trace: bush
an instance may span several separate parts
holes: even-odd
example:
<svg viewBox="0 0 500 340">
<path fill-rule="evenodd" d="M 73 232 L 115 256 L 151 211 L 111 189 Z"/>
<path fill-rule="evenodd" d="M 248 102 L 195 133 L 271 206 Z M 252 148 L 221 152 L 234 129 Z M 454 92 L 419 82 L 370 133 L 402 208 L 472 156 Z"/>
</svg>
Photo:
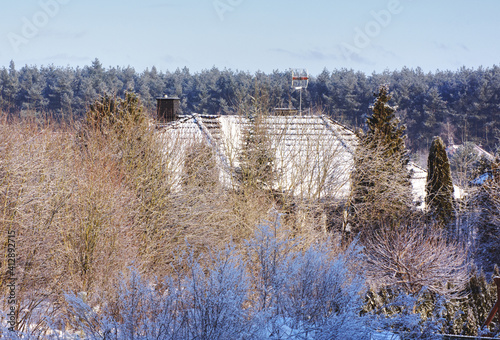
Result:
<svg viewBox="0 0 500 340">
<path fill-rule="evenodd" d="M 67 294 L 68 313 L 63 324 L 63 339 L 78 335 L 88 339 L 314 339 L 369 339 L 371 315 L 360 316 L 364 291 L 364 280 L 349 269 L 349 262 L 355 261 L 360 256 L 359 249 L 354 246 L 341 255 L 333 255 L 329 243 L 320 243 L 305 250 L 300 250 L 300 239 L 293 239 L 280 228 L 279 216 L 274 221 L 263 225 L 257 229 L 254 237 L 247 241 L 247 248 L 243 252 L 234 246 L 228 246 L 225 250 L 209 252 L 209 257 L 197 257 L 193 252 L 179 256 L 172 274 L 159 281 L 147 280 L 133 269 L 123 276 L 114 296 L 104 294 L 107 300 L 87 302 L 83 294 Z M 47 325 L 56 324 L 56 319 L 46 318 Z"/>
</svg>

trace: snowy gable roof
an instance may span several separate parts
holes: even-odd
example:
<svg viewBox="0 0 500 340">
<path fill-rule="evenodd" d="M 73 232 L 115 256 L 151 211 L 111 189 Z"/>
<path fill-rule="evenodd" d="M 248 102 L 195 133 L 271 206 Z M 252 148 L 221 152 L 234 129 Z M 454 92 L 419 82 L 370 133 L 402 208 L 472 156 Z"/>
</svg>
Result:
<svg viewBox="0 0 500 340">
<path fill-rule="evenodd" d="M 265 128 L 267 138 L 274 157 L 274 170 L 277 176 L 274 188 L 301 198 L 316 199 L 326 197 L 341 199 L 348 197 L 350 190 L 350 174 L 353 168 L 353 154 L 359 139 L 353 131 L 323 115 L 308 115 L 306 116 L 263 116 L 261 123 Z M 182 118 L 162 128 L 162 135 L 165 140 L 166 153 L 176 149 L 184 150 L 194 141 L 203 141 L 213 148 L 217 156 L 217 163 L 221 173 L 220 178 L 227 186 L 237 186 L 235 175 L 240 168 L 240 156 L 244 146 L 244 138 L 250 126 L 249 118 L 235 115 L 218 116 L 193 114 Z M 414 199 L 418 202 L 424 202 L 427 171 L 410 162 L 409 167 L 412 172 L 412 182 Z M 178 177 L 182 169 L 182 156 L 177 156 L 175 169 Z M 455 196 L 461 195 L 456 187 Z"/>
</svg>

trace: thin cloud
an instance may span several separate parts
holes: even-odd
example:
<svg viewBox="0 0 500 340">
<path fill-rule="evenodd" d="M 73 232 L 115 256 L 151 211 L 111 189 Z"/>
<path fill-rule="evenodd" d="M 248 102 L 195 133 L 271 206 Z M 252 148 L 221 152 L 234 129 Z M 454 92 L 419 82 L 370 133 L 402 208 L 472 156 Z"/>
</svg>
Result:
<svg viewBox="0 0 500 340">
<path fill-rule="evenodd" d="M 68 63 L 73 63 L 88 62 L 89 58 L 90 57 L 86 57 L 71 55 L 64 53 L 61 53 L 50 56 L 40 59 L 43 61 L 47 61 L 52 62 L 56 60 L 60 60 L 70 62 Z"/>
<path fill-rule="evenodd" d="M 461 43 L 458 45 L 465 51 L 470 52 L 470 49 L 465 44 Z"/>
<path fill-rule="evenodd" d="M 24 59 L 15 60 L 16 64 L 23 65 L 36 65 L 45 66 L 49 65 L 66 66 L 77 66 L 83 64 L 88 64 L 92 58 L 88 57 L 78 56 L 65 53 L 60 53 L 52 55 L 42 57 L 33 59 L 28 58 Z"/>
<path fill-rule="evenodd" d="M 305 51 L 301 51 L 297 52 L 284 49 L 280 48 L 273 48 L 268 51 L 289 55 L 288 56 L 304 60 L 322 61 L 325 60 L 337 60 L 340 58 L 334 54 L 325 53 L 316 49 Z"/>
<path fill-rule="evenodd" d="M 438 42 L 434 41 L 433 43 L 436 48 L 440 50 L 447 51 L 453 51 L 460 50 L 468 52 L 470 52 L 470 50 L 467 45 L 466 45 L 463 43 L 459 43 L 447 44 L 442 42 Z"/>
<path fill-rule="evenodd" d="M 160 59 L 164 62 L 169 63 L 187 63 L 188 61 L 186 59 L 177 57 L 172 55 L 165 55 Z"/>
<path fill-rule="evenodd" d="M 440 50 L 443 50 L 448 51 L 452 49 L 452 48 L 449 44 L 441 43 L 443 42 L 438 42 L 434 41 L 433 43 L 436 48 Z"/>
<path fill-rule="evenodd" d="M 398 55 L 393 51 L 388 49 L 381 45 L 374 44 L 373 47 L 375 50 L 381 54 L 386 57 L 398 58 Z"/>
<path fill-rule="evenodd" d="M 74 32 L 52 29 L 44 29 L 39 31 L 38 37 L 48 37 L 53 39 L 64 40 L 76 40 L 84 38 L 89 33 L 86 31 L 82 31 Z"/>
<path fill-rule="evenodd" d="M 167 3 L 163 2 L 159 2 L 148 4 L 147 5 L 143 3 L 141 4 L 141 8 L 175 8 L 182 7 L 183 4 L 178 2 L 179 1 L 172 1 Z"/>
<path fill-rule="evenodd" d="M 337 48 L 337 52 L 339 56 L 340 57 L 336 58 L 343 61 L 352 62 L 355 64 L 366 66 L 372 66 L 376 64 L 373 61 L 368 58 L 362 56 L 363 51 L 362 49 L 359 53 L 353 50 L 351 50 L 347 47 L 342 45 L 338 45 Z"/>
</svg>

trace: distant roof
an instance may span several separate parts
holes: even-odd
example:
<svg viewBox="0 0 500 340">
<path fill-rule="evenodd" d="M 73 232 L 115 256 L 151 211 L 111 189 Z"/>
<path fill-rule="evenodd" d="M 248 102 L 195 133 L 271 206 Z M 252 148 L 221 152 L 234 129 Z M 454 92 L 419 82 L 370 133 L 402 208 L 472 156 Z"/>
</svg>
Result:
<svg viewBox="0 0 500 340">
<path fill-rule="evenodd" d="M 480 156 L 484 157 L 491 161 L 495 160 L 495 156 L 474 143 L 470 143 L 474 145 L 473 146 L 474 151 Z M 465 145 L 450 144 L 446 149 L 448 155 L 453 155 L 459 148 L 464 146 Z"/>
</svg>

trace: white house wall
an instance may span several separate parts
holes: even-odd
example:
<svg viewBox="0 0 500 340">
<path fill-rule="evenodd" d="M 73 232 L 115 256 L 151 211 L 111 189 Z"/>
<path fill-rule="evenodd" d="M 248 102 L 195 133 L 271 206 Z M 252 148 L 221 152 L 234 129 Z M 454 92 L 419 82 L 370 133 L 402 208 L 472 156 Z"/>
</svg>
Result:
<svg viewBox="0 0 500 340">
<path fill-rule="evenodd" d="M 185 157 L 196 143 L 204 143 L 205 141 L 204 137 L 199 127 L 194 120 L 191 118 L 177 121 L 161 129 L 158 133 L 158 137 L 163 145 L 165 167 L 167 169 L 166 173 L 171 175 L 169 179 L 173 190 L 179 190 L 181 186 L 184 169 Z"/>
</svg>

